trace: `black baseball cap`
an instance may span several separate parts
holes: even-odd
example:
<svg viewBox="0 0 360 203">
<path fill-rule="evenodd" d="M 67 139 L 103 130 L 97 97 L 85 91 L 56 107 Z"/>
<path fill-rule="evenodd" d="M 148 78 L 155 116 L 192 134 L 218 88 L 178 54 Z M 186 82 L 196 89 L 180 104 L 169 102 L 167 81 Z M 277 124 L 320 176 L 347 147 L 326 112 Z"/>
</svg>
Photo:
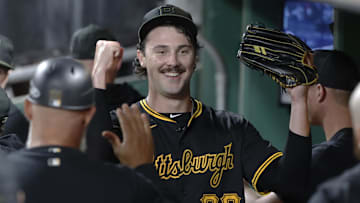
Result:
<svg viewBox="0 0 360 203">
<path fill-rule="evenodd" d="M 359 70 L 354 60 L 349 56 L 343 52 L 338 50 L 315 50 L 314 53 L 314 64 L 317 68 L 319 76 L 318 83 L 330 88 L 339 89 L 348 91 L 352 91 L 356 86 L 360 80 Z"/>
<path fill-rule="evenodd" d="M 94 59 L 97 41 L 100 40 L 116 41 L 116 37 L 107 29 L 101 27 L 97 25 L 91 24 L 87 26 L 80 29 L 73 33 L 70 44 L 70 53 L 73 58 L 78 59 Z"/>
<path fill-rule="evenodd" d="M 175 5 L 166 4 L 153 9 L 144 15 L 143 22 L 138 31 L 139 42 L 143 41 L 147 34 L 154 28 L 161 25 L 170 23 L 183 25 L 186 29 L 188 29 L 195 37 L 197 34 L 197 28 L 194 22 L 193 21 L 191 14 L 178 7 L 174 6 Z"/>
<path fill-rule="evenodd" d="M 13 44 L 10 39 L 2 35 L 0 35 L 0 66 L 10 69 L 14 69 L 13 61 L 14 53 L 14 48 Z"/>
</svg>

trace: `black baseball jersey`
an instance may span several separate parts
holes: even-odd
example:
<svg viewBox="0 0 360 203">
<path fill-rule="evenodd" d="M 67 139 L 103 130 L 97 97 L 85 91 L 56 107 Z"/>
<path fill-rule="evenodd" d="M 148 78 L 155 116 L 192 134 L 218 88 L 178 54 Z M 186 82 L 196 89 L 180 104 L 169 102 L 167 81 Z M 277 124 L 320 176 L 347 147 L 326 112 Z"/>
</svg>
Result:
<svg viewBox="0 0 360 203">
<path fill-rule="evenodd" d="M 86 155 L 75 149 L 57 146 L 49 146 L 47 147 L 40 147 L 28 149 L 24 149 L 11 153 L 8 157 L 9 161 L 15 165 L 14 173 L 19 187 L 24 190 L 27 203 L 36 202 L 36 203 L 47 202 L 58 203 L 71 202 L 84 202 L 88 203 L 92 202 L 96 203 L 103 202 L 156 202 L 161 200 L 159 194 L 154 188 L 150 181 L 134 171 L 126 167 L 109 164 L 107 165 L 100 162 L 90 161 L 87 159 Z"/>
<path fill-rule="evenodd" d="M 311 140 L 291 133 L 289 137 L 285 158 L 280 158 L 284 155 L 267 141 L 263 140 L 252 124 L 239 115 L 224 111 L 217 111 L 204 105 L 199 101 L 193 99 L 193 111 L 185 121 L 180 119 L 182 115 L 156 112 L 147 104 L 145 99 L 138 102 L 141 110 L 149 115 L 155 146 L 155 154 L 154 165 L 157 174 L 161 179 L 160 184 L 162 188 L 168 192 L 173 192 L 178 200 L 182 202 L 221 203 L 235 202 L 237 203 L 244 202 L 243 185 L 242 177 L 246 179 L 258 192 L 276 191 L 284 197 L 289 195 L 300 199 L 304 189 L 310 165 L 311 149 Z"/>
<path fill-rule="evenodd" d="M 16 134 L 6 134 L 0 136 L 0 152 L 9 153 L 23 148 L 24 146 L 24 144 Z"/>
<path fill-rule="evenodd" d="M 329 141 L 325 141 L 319 144 L 313 145 L 312 152 L 311 176 L 310 178 L 311 184 L 309 188 L 309 198 L 315 191 L 317 186 L 321 183 L 332 177 L 339 175 L 347 169 L 352 167 L 357 164 L 358 161 L 356 159 L 353 152 L 353 133 L 352 128 L 343 128 L 336 133 Z"/>
<path fill-rule="evenodd" d="M 28 133 L 29 123 L 22 112 L 17 108 L 15 104 L 11 102 L 10 109 L 9 108 L 8 118 L 5 124 L 3 135 L 12 134 L 14 134 L 20 138 L 21 142 L 25 143 L 27 139 Z"/>
<path fill-rule="evenodd" d="M 341 175 L 331 179 L 320 185 L 317 190 L 310 199 L 309 202 L 310 203 L 358 203 L 360 200 L 360 164 L 358 164 L 352 168 L 347 170 Z"/>
<path fill-rule="evenodd" d="M 5 203 L 18 203 L 21 201 L 17 201 L 17 197 L 21 191 L 18 188 L 14 180 L 14 175 L 13 170 L 14 172 L 14 166 L 6 160 L 5 154 L 4 154 L 0 152 L 0 198 L 0 202 Z"/>
</svg>

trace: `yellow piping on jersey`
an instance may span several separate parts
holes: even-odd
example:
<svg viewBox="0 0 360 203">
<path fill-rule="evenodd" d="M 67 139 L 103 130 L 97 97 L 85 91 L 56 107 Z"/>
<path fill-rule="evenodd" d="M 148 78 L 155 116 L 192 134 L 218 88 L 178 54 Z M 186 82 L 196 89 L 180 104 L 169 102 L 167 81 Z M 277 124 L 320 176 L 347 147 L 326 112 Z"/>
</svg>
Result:
<svg viewBox="0 0 360 203">
<path fill-rule="evenodd" d="M 150 115 L 161 120 L 167 121 L 169 122 L 176 123 L 176 121 L 165 116 L 159 113 L 154 110 L 147 104 L 145 99 L 144 99 L 140 101 L 140 104 L 145 111 Z M 196 105 L 196 109 L 195 111 L 189 120 L 187 126 L 190 126 L 190 124 L 194 118 L 196 118 L 200 116 L 202 112 L 202 103 L 199 101 L 194 99 Z M 150 126 L 152 128 L 157 126 Z"/>
<path fill-rule="evenodd" d="M 157 124 L 154 124 L 150 126 L 150 129 L 157 127 Z"/>
<path fill-rule="evenodd" d="M 283 154 L 282 152 L 278 152 L 272 155 L 259 167 L 255 173 L 255 174 L 251 182 L 255 190 L 258 192 L 258 189 L 257 189 L 256 185 L 258 181 L 259 178 L 265 169 L 276 159 L 284 155 Z M 266 193 L 259 192 L 262 195 Z"/>
<path fill-rule="evenodd" d="M 147 113 L 152 116 L 162 120 L 174 123 L 175 123 L 177 122 L 173 120 L 163 115 L 162 115 L 151 109 L 152 108 L 148 106 L 145 99 L 144 99 L 140 101 L 140 104 Z"/>
<path fill-rule="evenodd" d="M 196 118 L 201 115 L 202 111 L 202 104 L 201 102 L 194 99 L 195 102 L 197 106 L 196 110 L 189 120 L 187 126 L 189 127 L 193 119 Z"/>
</svg>

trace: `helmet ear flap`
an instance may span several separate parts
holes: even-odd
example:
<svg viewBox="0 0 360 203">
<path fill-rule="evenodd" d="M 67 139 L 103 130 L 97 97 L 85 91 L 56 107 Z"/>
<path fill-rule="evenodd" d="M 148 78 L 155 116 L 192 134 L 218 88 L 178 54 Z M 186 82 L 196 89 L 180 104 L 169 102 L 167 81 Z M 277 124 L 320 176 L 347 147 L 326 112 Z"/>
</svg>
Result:
<svg viewBox="0 0 360 203">
<path fill-rule="evenodd" d="M 28 98 L 30 102 L 49 107 L 71 110 L 80 110 L 87 109 L 94 105 L 94 90 L 92 84 L 90 73 L 85 68 L 82 64 L 70 58 L 62 57 L 42 61 L 39 65 L 33 78 L 30 83 L 30 89 Z"/>
</svg>

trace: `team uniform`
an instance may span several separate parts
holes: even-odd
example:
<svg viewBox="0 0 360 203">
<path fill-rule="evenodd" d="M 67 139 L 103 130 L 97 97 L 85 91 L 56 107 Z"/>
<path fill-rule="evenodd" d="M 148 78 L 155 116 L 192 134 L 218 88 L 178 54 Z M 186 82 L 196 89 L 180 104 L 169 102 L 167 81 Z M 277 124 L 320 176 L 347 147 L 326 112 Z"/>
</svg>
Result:
<svg viewBox="0 0 360 203">
<path fill-rule="evenodd" d="M 133 170 L 126 167 L 117 166 L 110 164 L 107 165 L 100 162 L 92 161 L 88 160 L 85 154 L 75 149 L 57 146 L 46 146 L 20 150 L 9 155 L 8 158 L 11 163 L 15 164 L 14 173 L 19 187 L 25 192 L 26 198 L 26 202 L 62 202 L 95 202 L 156 202 L 161 201 L 160 195 L 149 181 Z"/>
<path fill-rule="evenodd" d="M 352 167 L 357 164 L 358 161 L 356 159 L 353 152 L 353 133 L 352 128 L 344 128 L 340 130 L 329 140 L 313 146 L 312 153 L 311 176 L 310 180 L 311 184 L 309 188 L 309 197 L 316 191 L 316 187 L 323 182 L 342 173 L 343 171 Z"/>
<path fill-rule="evenodd" d="M 326 203 L 358 203 L 360 199 L 360 180 L 359 182 L 360 176 L 360 164 L 359 164 L 352 168 L 347 170 L 341 175 L 331 179 L 320 185 L 309 201 L 309 203 L 319 203 L 317 202 Z"/>
<path fill-rule="evenodd" d="M 27 139 L 28 133 L 29 123 L 22 112 L 16 107 L 16 105 L 11 102 L 10 107 L 10 109 L 8 113 L 8 118 L 6 122 L 4 127 L 4 131 L 3 135 L 11 134 L 15 134 L 19 138 L 21 142 L 25 143 Z"/>
<path fill-rule="evenodd" d="M 16 134 L 7 134 L 5 135 L 1 135 L 0 138 L 0 152 L 8 153 L 21 149 L 25 146 L 23 142 L 20 140 Z"/>
<path fill-rule="evenodd" d="M 286 199 L 289 195 L 301 199 L 309 166 L 311 153 L 311 138 L 301 137 L 290 132 L 285 159 L 282 152 L 275 148 L 267 141 L 263 140 L 255 128 L 249 122 L 239 115 L 223 111 L 217 111 L 204 105 L 199 101 L 193 99 L 193 112 L 182 115 L 171 115 L 158 113 L 154 110 L 143 99 L 138 103 L 142 112 L 149 115 L 155 146 L 155 154 L 154 165 L 157 175 L 160 179 L 160 187 L 167 192 L 173 193 L 180 202 L 244 202 L 243 185 L 242 177 L 246 179 L 258 192 L 276 191 Z"/>
</svg>

